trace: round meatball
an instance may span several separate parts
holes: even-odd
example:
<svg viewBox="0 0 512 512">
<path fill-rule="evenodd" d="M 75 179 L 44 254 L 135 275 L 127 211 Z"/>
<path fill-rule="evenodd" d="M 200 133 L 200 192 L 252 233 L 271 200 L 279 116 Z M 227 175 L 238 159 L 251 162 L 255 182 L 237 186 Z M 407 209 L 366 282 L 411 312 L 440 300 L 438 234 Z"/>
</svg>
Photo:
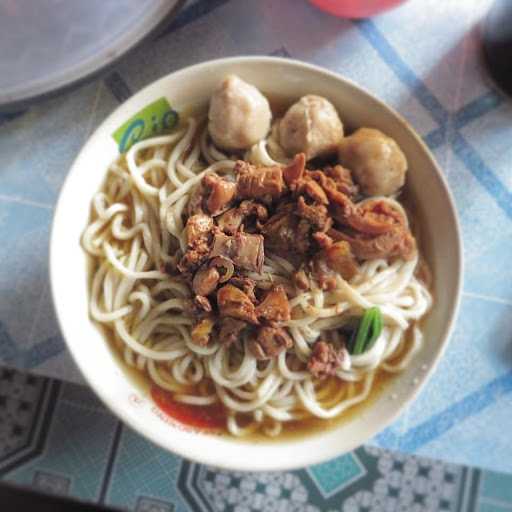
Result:
<svg viewBox="0 0 512 512">
<path fill-rule="evenodd" d="M 272 116 L 268 101 L 257 88 L 245 82 L 235 75 L 227 77 L 213 94 L 210 101 L 208 130 L 212 139 L 217 146 L 226 150 L 244 150 L 249 148 L 260 140 L 265 137 L 269 130 Z"/>
<path fill-rule="evenodd" d="M 319 156 L 328 156 L 336 152 L 340 141 L 343 137 L 343 125 L 334 106 L 325 98 L 314 95 L 306 95 L 290 107 L 280 122 L 279 127 L 279 135 L 280 145 L 290 157 L 304 151 L 308 160 Z"/>
<path fill-rule="evenodd" d="M 391 195 L 398 191 L 404 184 L 408 164 L 405 156 L 396 142 L 377 129 L 367 128 L 361 128 L 341 141 L 339 148 L 339 160 L 341 164 L 351 170 L 355 181 L 359 184 L 361 192 L 368 196 Z"/>
</svg>

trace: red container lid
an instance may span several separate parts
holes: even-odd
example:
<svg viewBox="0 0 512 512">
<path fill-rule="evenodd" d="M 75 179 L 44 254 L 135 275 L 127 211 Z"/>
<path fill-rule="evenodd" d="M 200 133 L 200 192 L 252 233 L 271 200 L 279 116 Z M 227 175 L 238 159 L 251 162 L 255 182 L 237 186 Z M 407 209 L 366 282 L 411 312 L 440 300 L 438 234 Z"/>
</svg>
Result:
<svg viewBox="0 0 512 512">
<path fill-rule="evenodd" d="M 346 18 L 365 18 L 373 16 L 398 5 L 404 2 L 406 0 L 310 0 L 311 3 L 317 7 L 333 15 Z"/>
</svg>

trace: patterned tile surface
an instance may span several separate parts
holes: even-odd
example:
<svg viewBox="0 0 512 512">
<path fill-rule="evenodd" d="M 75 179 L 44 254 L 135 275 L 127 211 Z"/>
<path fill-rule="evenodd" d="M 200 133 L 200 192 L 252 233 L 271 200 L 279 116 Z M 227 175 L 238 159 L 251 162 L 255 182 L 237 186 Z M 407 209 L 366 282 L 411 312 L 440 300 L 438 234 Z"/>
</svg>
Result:
<svg viewBox="0 0 512 512">
<path fill-rule="evenodd" d="M 355 22 L 333 18 L 313 8 L 306 0 L 201 0 L 189 3 L 179 17 L 158 38 L 121 61 L 108 76 L 24 112 L 0 116 L 0 227 L 3 237 L 0 252 L 0 362 L 61 379 L 80 382 L 80 378 L 65 349 L 54 318 L 48 294 L 47 263 L 49 225 L 58 190 L 77 151 L 94 128 L 121 101 L 155 79 L 174 70 L 210 58 L 240 54 L 275 54 L 306 60 L 337 71 L 369 89 L 404 115 L 425 139 L 444 170 L 457 202 L 465 244 L 466 270 L 461 314 L 452 341 L 438 371 L 415 404 L 392 426 L 370 444 L 467 464 L 481 464 L 493 470 L 512 471 L 512 443 L 505 425 L 510 424 L 512 392 L 512 324 L 509 256 L 512 250 L 512 174 L 508 171 L 512 155 L 510 142 L 512 105 L 490 82 L 481 62 L 479 24 L 492 0 L 409 0 L 402 7 L 372 20 Z M 151 503 L 151 489 L 141 502 L 140 508 L 165 505 Z M 487 509 L 501 506 L 498 497 Z M 124 436 L 117 441 L 123 450 Z M 88 482 L 89 493 L 95 484 Z"/>
<path fill-rule="evenodd" d="M 245 473 L 225 471 L 189 462 L 160 449 L 127 428 L 110 415 L 87 388 L 72 384 L 0 369 L 0 395 L 9 399 L 0 402 L 0 480 L 31 486 L 44 492 L 68 496 L 138 512 L 383 512 L 486 512 L 512 509 L 512 475 L 462 466 L 367 446 L 323 464 L 296 471 L 273 473 Z"/>
</svg>

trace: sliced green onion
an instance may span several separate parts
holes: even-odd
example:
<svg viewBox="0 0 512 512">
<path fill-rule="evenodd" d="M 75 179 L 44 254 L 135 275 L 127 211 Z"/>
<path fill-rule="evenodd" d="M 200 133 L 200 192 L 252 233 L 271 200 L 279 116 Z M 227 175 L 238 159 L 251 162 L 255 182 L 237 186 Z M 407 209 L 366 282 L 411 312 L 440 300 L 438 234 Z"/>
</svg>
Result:
<svg viewBox="0 0 512 512">
<path fill-rule="evenodd" d="M 383 326 L 383 320 L 381 312 L 379 308 L 375 306 L 374 310 L 374 314 L 373 319 L 371 326 L 371 335 L 368 340 L 364 347 L 363 352 L 369 351 L 373 345 L 379 337 L 382 332 Z"/>
<path fill-rule="evenodd" d="M 367 340 L 374 313 L 371 308 L 365 312 L 362 318 L 359 325 L 354 346 L 353 353 L 355 355 L 361 354 L 364 350 L 365 345 Z"/>
<path fill-rule="evenodd" d="M 383 319 L 379 307 L 373 307 L 365 311 L 365 312 L 360 321 L 358 328 L 353 332 L 349 342 L 349 349 L 353 355 L 358 355 L 363 353 L 370 349 L 381 334 L 383 326 Z"/>
</svg>

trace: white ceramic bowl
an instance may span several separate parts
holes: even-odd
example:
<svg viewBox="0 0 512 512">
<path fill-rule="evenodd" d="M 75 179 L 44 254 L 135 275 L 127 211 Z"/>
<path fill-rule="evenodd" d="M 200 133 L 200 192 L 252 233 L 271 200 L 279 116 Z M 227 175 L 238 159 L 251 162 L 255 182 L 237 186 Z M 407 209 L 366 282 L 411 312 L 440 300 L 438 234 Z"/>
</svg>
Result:
<svg viewBox="0 0 512 512">
<path fill-rule="evenodd" d="M 58 319 L 69 350 L 88 383 L 108 407 L 129 426 L 164 448 L 190 459 L 220 467 L 241 470 L 280 470 L 304 466 L 327 460 L 355 448 L 375 435 L 394 420 L 427 380 L 445 349 L 458 307 L 462 272 L 462 251 L 456 212 L 446 183 L 430 152 L 412 128 L 394 111 L 353 83 L 326 70 L 296 61 L 269 57 L 238 57 L 206 62 L 168 75 L 145 88 L 116 109 L 98 128 L 80 152 L 63 186 L 56 210 L 51 241 L 50 269 L 53 298 Z M 421 221 L 425 238 L 424 251 L 433 271 L 435 305 L 424 325 L 426 344 L 410 366 L 391 383 L 384 393 L 360 414 L 335 428 L 301 438 L 266 442 L 254 442 L 192 432 L 166 421 L 154 406 L 151 400 L 121 367 L 108 344 L 89 318 L 86 267 L 86 257 L 80 245 L 80 236 L 88 221 L 91 199 L 102 183 L 108 166 L 118 155 L 118 145 L 111 136 L 123 123 L 149 104 L 164 96 L 176 110 L 198 103 L 206 104 L 213 89 L 229 73 L 235 73 L 268 94 L 284 96 L 292 100 L 310 92 L 321 95 L 334 102 L 346 127 L 368 126 L 379 128 L 398 142 L 410 162 L 407 187 L 415 209 Z"/>
</svg>

